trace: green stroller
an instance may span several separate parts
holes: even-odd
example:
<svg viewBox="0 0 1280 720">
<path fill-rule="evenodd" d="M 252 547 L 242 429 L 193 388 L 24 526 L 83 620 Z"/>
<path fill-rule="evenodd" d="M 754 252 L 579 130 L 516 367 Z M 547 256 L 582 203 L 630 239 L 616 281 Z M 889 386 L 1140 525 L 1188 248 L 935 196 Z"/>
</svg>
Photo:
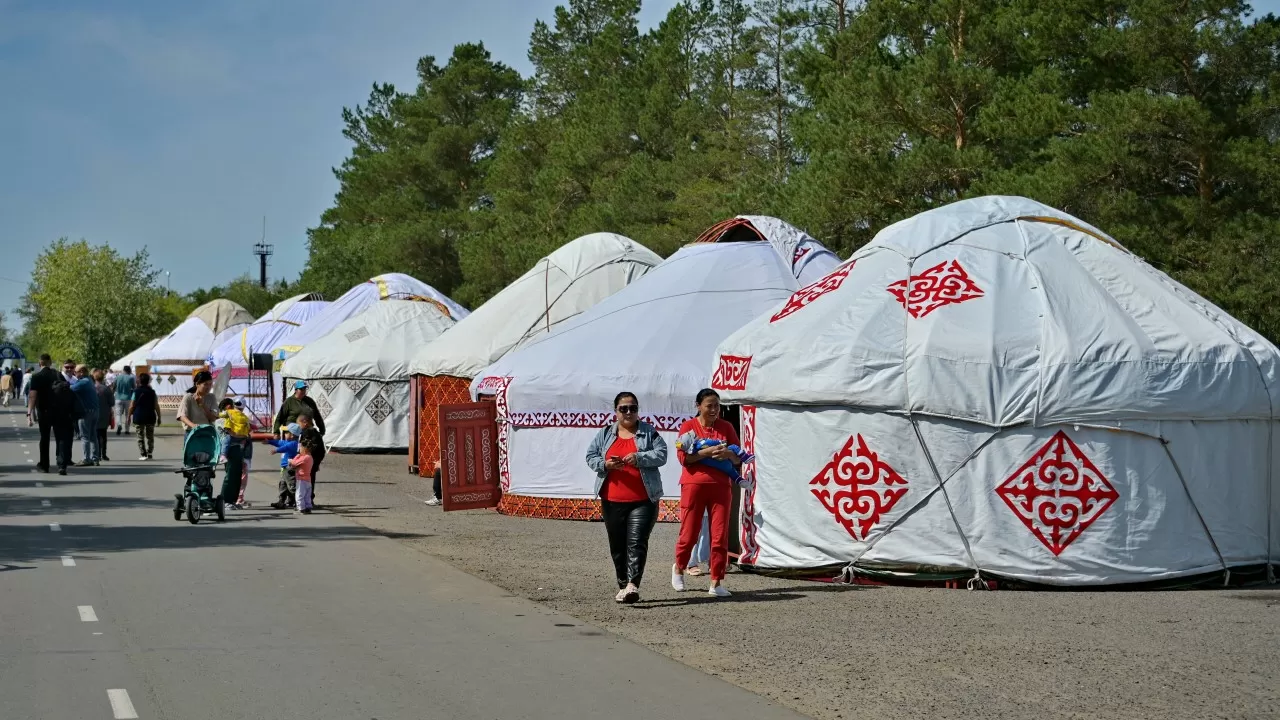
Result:
<svg viewBox="0 0 1280 720">
<path fill-rule="evenodd" d="M 175 520 L 182 520 L 184 513 L 191 524 L 197 524 L 204 513 L 215 513 L 219 522 L 225 520 L 225 505 L 222 496 L 214 493 L 213 482 L 217 463 L 221 453 L 221 434 L 214 425 L 200 425 L 188 432 L 184 442 L 183 467 L 175 472 L 184 476 L 183 492 L 175 494 L 176 504 L 173 510 Z"/>
</svg>

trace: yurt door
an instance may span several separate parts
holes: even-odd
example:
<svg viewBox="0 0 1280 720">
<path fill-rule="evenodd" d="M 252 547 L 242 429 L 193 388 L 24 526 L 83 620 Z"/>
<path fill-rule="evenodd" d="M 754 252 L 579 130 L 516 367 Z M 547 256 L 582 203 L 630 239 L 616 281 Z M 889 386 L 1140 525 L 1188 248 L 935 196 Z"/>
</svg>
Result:
<svg viewBox="0 0 1280 720">
<path fill-rule="evenodd" d="M 440 434 L 441 478 L 443 506 L 445 511 L 496 507 L 501 497 L 497 444 L 496 405 L 490 401 L 473 403 L 441 405 L 438 409 Z"/>
</svg>

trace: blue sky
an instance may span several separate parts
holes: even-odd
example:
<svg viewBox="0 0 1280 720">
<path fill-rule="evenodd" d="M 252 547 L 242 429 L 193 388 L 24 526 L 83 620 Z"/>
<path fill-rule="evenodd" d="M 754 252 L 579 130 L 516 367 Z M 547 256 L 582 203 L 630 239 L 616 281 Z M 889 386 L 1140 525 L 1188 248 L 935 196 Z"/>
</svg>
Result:
<svg viewBox="0 0 1280 720">
<path fill-rule="evenodd" d="M 528 41 L 535 19 L 551 19 L 556 0 L 364 0 L 209 0 L 199 3 L 146 0 L 106 3 L 90 0 L 0 0 L 0 96 L 6 100 L 0 119 L 0 168 L 0 308 L 10 329 L 20 324 L 14 314 L 38 251 L 60 235 L 109 244 L 127 254 L 148 246 L 154 266 L 171 271 L 172 288 L 182 291 L 222 283 L 257 267 L 251 252 L 266 215 L 268 240 L 276 246 L 270 276 L 295 278 L 305 262 L 305 232 L 331 203 L 338 186 L 330 171 L 350 150 L 341 133 L 341 109 L 363 102 L 375 80 L 411 90 L 417 58 L 432 54 L 443 64 L 456 43 L 482 40 L 496 58 L 529 74 Z M 676 0 L 647 0 L 641 21 L 655 25 Z"/>
<path fill-rule="evenodd" d="M 182 291 L 222 283 L 256 267 L 250 252 L 266 215 L 268 239 L 276 248 L 270 276 L 295 278 L 305 262 L 305 232 L 330 204 L 337 187 L 330 171 L 350 149 L 341 135 L 340 109 L 363 102 L 375 80 L 412 88 L 416 59 L 429 53 L 443 62 L 458 42 L 482 40 L 496 58 L 528 74 L 527 43 L 535 18 L 551 19 L 556 0 L 306 0 L 208 0 L 198 3 L 146 0 L 104 3 L 92 0 L 0 0 L 0 96 L 7 100 L 0 118 L 0 305 L 10 329 L 18 325 L 14 312 L 39 249 L 61 236 L 109 244 L 128 254 L 148 246 L 155 267 L 171 271 L 172 288 Z M 642 23 L 654 26 L 677 0 L 645 0 Z M 1280 0 L 1255 2 L 1257 13 L 1280 12 Z"/>
</svg>

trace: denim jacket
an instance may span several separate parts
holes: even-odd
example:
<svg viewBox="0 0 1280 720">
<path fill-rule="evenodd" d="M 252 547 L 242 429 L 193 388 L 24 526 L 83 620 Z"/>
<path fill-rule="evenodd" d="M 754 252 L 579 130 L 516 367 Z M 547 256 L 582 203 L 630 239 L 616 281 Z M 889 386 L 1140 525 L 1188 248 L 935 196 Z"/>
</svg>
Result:
<svg viewBox="0 0 1280 720">
<path fill-rule="evenodd" d="M 667 459 L 667 445 L 654 427 L 644 422 L 640 422 L 636 430 L 637 463 L 645 487 L 652 502 L 659 502 L 664 494 L 660 471 Z M 586 454 L 586 463 L 596 474 L 595 495 L 600 496 L 607 473 L 604 455 L 618 437 L 617 422 L 614 422 L 600 430 L 589 445 Z"/>
</svg>

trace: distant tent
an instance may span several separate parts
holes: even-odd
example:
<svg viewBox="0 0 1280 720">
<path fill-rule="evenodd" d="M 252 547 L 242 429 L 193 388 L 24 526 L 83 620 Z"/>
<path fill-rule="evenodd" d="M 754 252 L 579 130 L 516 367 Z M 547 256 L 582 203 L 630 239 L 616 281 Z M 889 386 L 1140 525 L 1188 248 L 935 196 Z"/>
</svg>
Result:
<svg viewBox="0 0 1280 720">
<path fill-rule="evenodd" d="M 438 454 L 438 407 L 443 404 L 469 402 L 469 384 L 474 377 L 502 356 L 543 336 L 639 278 L 662 262 L 662 258 L 633 240 L 613 233 L 594 233 L 572 240 L 537 262 L 526 273 L 499 292 L 442 337 L 420 349 L 414 356 L 409 370 L 415 375 L 416 433 L 411 440 L 410 466 L 417 466 L 420 473 L 429 473 Z"/>
<path fill-rule="evenodd" d="M 252 354 L 269 354 L 282 338 L 292 332 L 329 305 L 318 293 L 296 295 L 278 303 L 268 312 L 211 351 L 208 363 L 216 375 L 230 364 L 232 376 L 228 387 L 231 395 L 244 400 L 250 418 L 258 428 L 268 425 L 273 412 L 269 389 L 270 372 L 266 370 L 250 371 L 250 359 Z M 261 382 L 250 382 L 251 377 L 259 378 Z"/>
<path fill-rule="evenodd" d="M 409 369 L 410 359 L 417 349 L 436 338 L 456 323 L 434 300 L 389 300 L 368 303 L 364 310 L 338 325 L 330 333 L 310 342 L 283 364 L 281 371 L 287 389 L 297 380 L 305 380 L 326 424 L 326 446 L 340 451 L 403 450 L 408 447 Z"/>
<path fill-rule="evenodd" d="M 150 351 L 149 363 L 154 380 L 153 385 L 156 389 L 164 409 L 175 409 L 182 394 L 190 387 L 192 374 L 198 369 L 206 367 L 209 353 L 253 321 L 252 315 L 237 303 L 221 298 L 198 307 L 176 328 L 154 346 Z"/>
<path fill-rule="evenodd" d="M 155 338 L 130 352 L 115 361 L 110 365 L 109 369 L 114 372 L 122 372 L 124 367 L 128 366 L 132 368 L 147 364 L 151 348 L 160 342 L 161 338 Z"/>
<path fill-rule="evenodd" d="M 1276 409 L 1280 400 L 1280 350 L 1260 335 L 1079 219 L 1024 197 L 978 197 L 937 208 L 889 226 L 831 274 L 725 339 L 703 370 L 717 374 L 725 401 L 743 404 L 743 443 L 753 445 L 755 488 L 743 501 L 742 564 L 786 571 L 844 571 L 880 579 L 989 580 L 1072 586 L 1269 577 L 1280 554 L 1280 469 L 1275 460 Z"/>
<path fill-rule="evenodd" d="M 835 269 L 839 259 L 810 236 L 775 218 L 749 217 L 720 224 L 696 243 L 683 248 L 644 276 L 521 349 L 509 353 L 481 373 L 472 384 L 473 396 L 494 395 L 499 412 L 499 461 L 503 490 L 501 512 L 578 520 L 598 517 L 598 504 L 593 497 L 595 477 L 581 459 L 592 436 L 612 418 L 612 400 L 620 390 L 637 394 L 643 417 L 657 428 L 673 448 L 677 426 L 693 414 L 695 394 L 711 382 L 707 372 L 718 342 L 760 314 L 773 311 L 801 287 Z M 679 464 L 673 449 L 662 472 L 667 497 L 678 498 Z M 665 505 L 663 519 L 675 519 L 670 504 Z"/>
<path fill-rule="evenodd" d="M 282 360 L 295 354 L 308 344 L 329 333 L 341 323 L 361 312 L 373 303 L 386 299 L 423 300 L 438 303 L 444 313 L 455 321 L 467 316 L 470 312 L 436 289 L 410 276 L 399 273 L 390 273 L 377 276 L 355 286 L 279 341 L 271 351 L 276 358 Z"/>
</svg>

